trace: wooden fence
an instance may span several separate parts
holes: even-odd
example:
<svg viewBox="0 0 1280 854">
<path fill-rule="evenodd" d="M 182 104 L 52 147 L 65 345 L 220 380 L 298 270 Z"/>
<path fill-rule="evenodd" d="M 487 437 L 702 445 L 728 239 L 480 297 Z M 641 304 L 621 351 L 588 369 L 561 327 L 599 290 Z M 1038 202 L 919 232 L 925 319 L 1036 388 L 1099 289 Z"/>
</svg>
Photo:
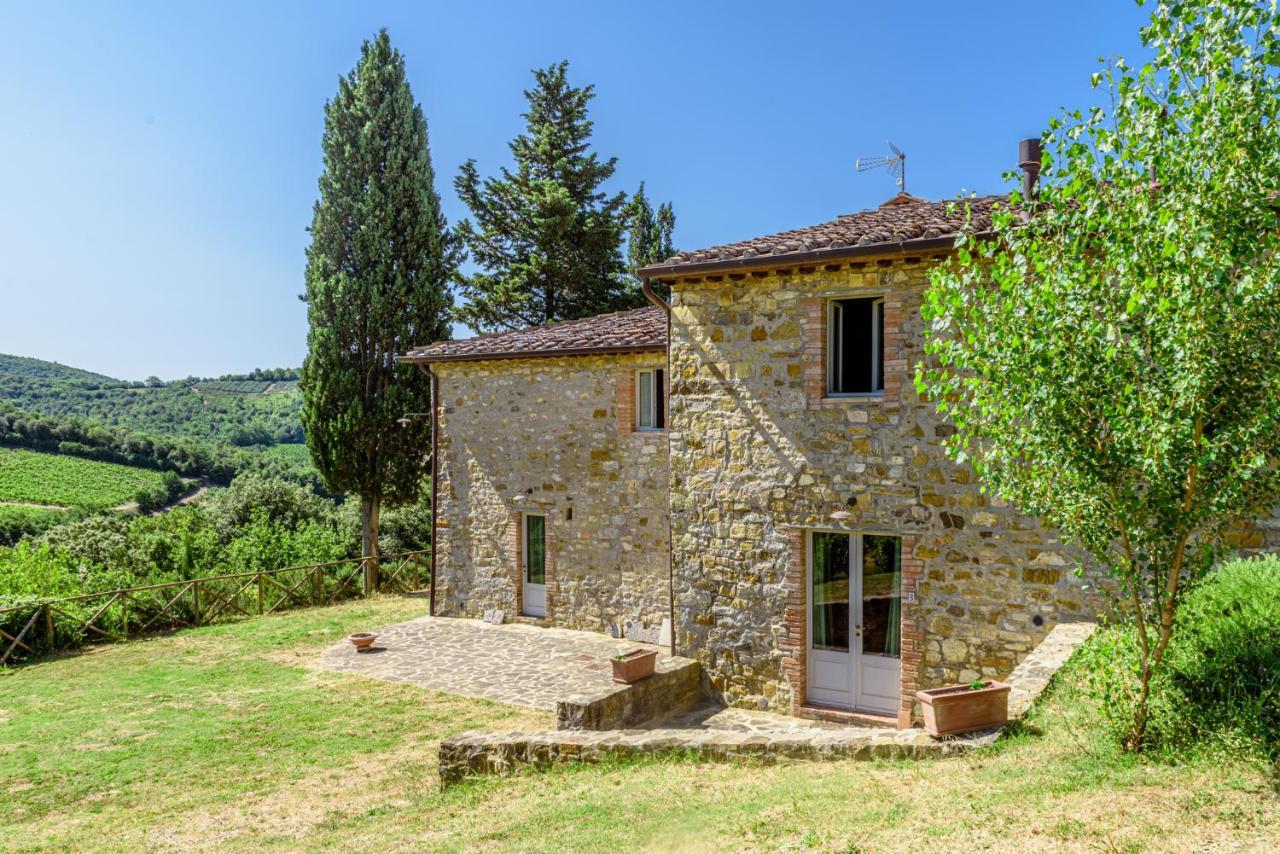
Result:
<svg viewBox="0 0 1280 854">
<path fill-rule="evenodd" d="M 121 641 L 146 634 L 247 618 L 290 608 L 330 604 L 376 592 L 408 592 L 421 590 L 428 577 L 428 552 L 419 551 L 365 558 L 197 578 L 101 592 L 15 606 L 0 607 L 0 667 L 21 659 L 63 651 L 89 643 Z"/>
</svg>

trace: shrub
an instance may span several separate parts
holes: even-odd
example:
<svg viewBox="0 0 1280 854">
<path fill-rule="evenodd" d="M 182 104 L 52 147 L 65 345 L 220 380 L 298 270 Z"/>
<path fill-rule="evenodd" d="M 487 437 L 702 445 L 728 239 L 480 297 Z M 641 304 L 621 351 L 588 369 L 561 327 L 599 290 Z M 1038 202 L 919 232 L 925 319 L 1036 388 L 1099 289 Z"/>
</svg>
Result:
<svg viewBox="0 0 1280 854">
<path fill-rule="evenodd" d="M 50 599 L 76 595 L 84 592 L 71 561 L 46 545 L 37 547 L 24 543 L 12 549 L 0 549 L 0 605 L 14 604 L 31 599 Z"/>
<path fill-rule="evenodd" d="M 230 542 L 261 510 L 273 521 L 292 531 L 308 521 L 331 525 L 336 524 L 336 509 L 333 503 L 317 495 L 309 489 L 281 479 L 256 475 L 244 475 L 235 479 L 228 489 L 210 498 L 207 504 L 223 543 Z"/>
<path fill-rule="evenodd" d="M 0 505 L 0 546 L 14 545 L 24 538 L 35 536 L 55 526 L 73 521 L 81 516 L 85 511 L 74 509 L 31 507 L 12 505 Z"/>
<path fill-rule="evenodd" d="M 1204 747 L 1256 753 L 1272 760 L 1280 759 L 1280 557 L 1268 556 L 1224 562 L 1190 590 L 1179 610 L 1167 656 L 1167 665 L 1152 683 L 1150 721 L 1144 746 L 1173 754 Z M 1128 736 L 1138 694 L 1137 671 L 1140 654 L 1137 632 L 1132 624 L 1119 624 L 1102 627 L 1078 653 L 1073 665 L 1082 669 L 1086 683 L 1101 705 L 1112 736 L 1119 741 Z"/>
<path fill-rule="evenodd" d="M 259 510 L 254 513 L 251 523 L 242 528 L 226 549 L 226 572 L 241 572 L 267 570 L 342 560 L 348 556 L 348 543 L 331 527 L 312 521 L 304 522 L 292 529 L 269 517 L 265 511 Z"/>
<path fill-rule="evenodd" d="M 1222 739 L 1260 748 L 1270 759 L 1280 758 L 1280 557 L 1270 556 L 1230 561 L 1222 565 L 1187 595 L 1177 625 L 1178 642 L 1171 650 L 1166 682 L 1172 701 L 1167 729 L 1160 734 L 1167 743 L 1186 736 L 1200 741 Z"/>
</svg>

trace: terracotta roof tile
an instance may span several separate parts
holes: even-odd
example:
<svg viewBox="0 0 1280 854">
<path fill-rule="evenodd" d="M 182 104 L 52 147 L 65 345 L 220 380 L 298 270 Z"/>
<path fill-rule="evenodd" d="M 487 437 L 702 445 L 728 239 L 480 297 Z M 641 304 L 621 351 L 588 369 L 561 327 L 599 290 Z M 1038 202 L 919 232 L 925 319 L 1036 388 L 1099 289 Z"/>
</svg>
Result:
<svg viewBox="0 0 1280 854">
<path fill-rule="evenodd" d="M 866 247 L 922 239 L 954 236 L 966 225 L 965 203 L 954 203 L 954 211 L 949 211 L 950 201 L 930 201 L 902 193 L 873 209 L 841 216 L 829 222 L 743 241 L 676 254 L 658 267 L 763 257 L 784 260 L 788 255 L 824 249 L 836 250 L 847 247 Z M 1004 196 L 986 196 L 967 200 L 973 218 L 969 226 L 974 231 L 990 229 L 992 209 Z"/>
<path fill-rule="evenodd" d="M 665 311 L 657 307 L 649 306 L 639 309 L 595 316 L 509 332 L 485 335 L 467 339 L 441 342 L 414 348 L 404 357 L 405 361 L 420 362 L 495 359 L 553 355 L 582 351 L 613 353 L 665 349 L 667 342 L 667 324 Z"/>
</svg>

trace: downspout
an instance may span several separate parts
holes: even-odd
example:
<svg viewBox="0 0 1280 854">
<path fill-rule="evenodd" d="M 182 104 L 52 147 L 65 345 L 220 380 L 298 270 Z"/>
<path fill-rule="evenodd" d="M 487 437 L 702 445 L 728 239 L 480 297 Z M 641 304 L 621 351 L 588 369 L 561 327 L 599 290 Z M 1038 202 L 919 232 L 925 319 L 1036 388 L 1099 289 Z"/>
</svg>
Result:
<svg viewBox="0 0 1280 854">
<path fill-rule="evenodd" d="M 662 309 L 667 317 L 666 376 L 665 400 L 664 404 L 667 420 L 667 432 L 670 437 L 671 408 L 670 403 L 670 390 L 672 381 L 670 348 L 671 334 L 671 306 L 652 289 L 649 278 L 642 278 L 642 294 L 654 305 Z M 670 475 L 668 472 L 668 569 L 669 617 L 671 627 L 670 652 L 672 656 L 677 655 L 676 646 L 677 628 L 675 614 L 674 589 L 673 545 L 671 529 L 670 488 Z M 670 466 L 670 438 L 668 438 L 668 470 Z"/>
<path fill-rule="evenodd" d="M 431 409 L 430 423 L 431 435 L 431 508 L 430 512 L 431 522 L 431 542 L 429 592 L 429 615 L 435 617 L 436 610 L 437 547 L 438 543 L 437 530 L 438 450 L 438 396 L 439 384 L 437 376 L 426 363 L 418 363 L 418 367 L 428 376 L 430 381 Z"/>
</svg>

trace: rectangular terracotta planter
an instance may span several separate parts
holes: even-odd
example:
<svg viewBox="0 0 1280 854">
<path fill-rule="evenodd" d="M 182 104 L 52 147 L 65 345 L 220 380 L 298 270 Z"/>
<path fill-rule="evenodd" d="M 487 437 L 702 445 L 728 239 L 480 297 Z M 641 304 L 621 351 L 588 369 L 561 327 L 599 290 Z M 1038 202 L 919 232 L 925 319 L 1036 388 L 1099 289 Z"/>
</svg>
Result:
<svg viewBox="0 0 1280 854">
<path fill-rule="evenodd" d="M 654 675 L 657 651 L 653 650 L 636 649 L 612 658 L 613 681 L 628 684 L 640 681 Z"/>
<path fill-rule="evenodd" d="M 926 731 L 933 736 L 950 735 L 998 727 L 1007 723 L 1009 685 L 992 680 L 986 680 L 986 687 L 974 690 L 967 685 L 955 685 L 916 692 L 916 698 L 921 701 Z"/>
</svg>

